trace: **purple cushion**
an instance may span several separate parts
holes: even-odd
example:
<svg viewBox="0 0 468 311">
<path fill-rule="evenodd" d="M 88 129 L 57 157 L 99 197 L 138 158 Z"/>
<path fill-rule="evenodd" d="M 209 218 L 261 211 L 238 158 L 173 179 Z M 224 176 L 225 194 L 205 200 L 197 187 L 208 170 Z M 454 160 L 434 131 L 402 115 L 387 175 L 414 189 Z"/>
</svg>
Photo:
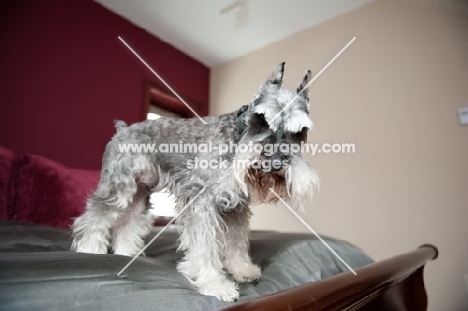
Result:
<svg viewBox="0 0 468 311">
<path fill-rule="evenodd" d="M 68 227 L 73 223 L 73 218 L 78 216 L 84 211 L 86 198 L 96 187 L 100 177 L 100 171 L 76 169 L 71 169 L 49 159 L 35 155 L 26 155 L 19 157 L 15 165 L 15 179 L 13 183 L 14 189 L 14 220 L 31 222 L 60 227 Z"/>
<path fill-rule="evenodd" d="M 12 167 L 15 157 L 15 153 L 11 150 L 0 147 L 0 219 L 4 220 L 9 219 L 7 206 L 9 201 L 8 198 L 8 190 L 9 184 L 11 177 L 11 171 Z"/>
</svg>

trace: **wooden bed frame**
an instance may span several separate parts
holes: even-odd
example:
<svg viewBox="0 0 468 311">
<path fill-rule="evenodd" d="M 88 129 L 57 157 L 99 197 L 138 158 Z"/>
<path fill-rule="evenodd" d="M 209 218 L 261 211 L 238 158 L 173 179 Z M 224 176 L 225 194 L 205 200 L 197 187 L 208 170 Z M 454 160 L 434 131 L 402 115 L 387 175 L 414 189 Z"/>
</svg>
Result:
<svg viewBox="0 0 468 311">
<path fill-rule="evenodd" d="M 355 270 L 357 275 L 347 272 L 319 281 L 303 285 L 271 295 L 261 297 L 245 302 L 236 304 L 225 309 L 223 311 L 266 310 L 270 311 L 279 310 L 361 310 L 370 311 L 405 310 L 418 311 L 427 309 L 427 298 L 423 278 L 424 265 L 430 260 L 437 259 L 438 251 L 434 245 L 424 245 L 416 250 L 365 266 Z"/>
</svg>

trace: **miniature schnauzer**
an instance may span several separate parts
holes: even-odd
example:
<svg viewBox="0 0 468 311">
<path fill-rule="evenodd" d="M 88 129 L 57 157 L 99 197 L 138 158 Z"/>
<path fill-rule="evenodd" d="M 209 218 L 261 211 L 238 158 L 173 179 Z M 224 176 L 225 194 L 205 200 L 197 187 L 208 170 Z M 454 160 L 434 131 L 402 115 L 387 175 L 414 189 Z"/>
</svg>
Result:
<svg viewBox="0 0 468 311">
<path fill-rule="evenodd" d="M 307 132 L 313 127 L 309 116 L 308 91 L 301 92 L 308 83 L 312 73 L 308 71 L 295 93 L 281 87 L 285 63 L 277 65 L 250 104 L 235 112 L 215 117 L 205 117 L 206 125 L 196 118 L 189 119 L 162 118 L 155 120 L 147 120 L 127 127 L 123 121 L 116 121 L 117 132 L 107 146 L 104 154 L 101 178 L 97 188 L 88 199 L 86 212 L 74 220 L 72 251 L 104 254 L 111 248 L 114 254 L 131 256 L 137 254 L 144 246 L 145 238 L 151 230 L 154 220 L 149 212 L 148 194 L 166 189 L 175 196 L 177 213 L 204 188 L 206 190 L 176 219 L 180 233 L 178 250 L 183 251 L 185 256 L 177 266 L 178 271 L 191 281 L 201 294 L 214 296 L 221 300 L 231 302 L 240 297 L 236 283 L 255 282 L 261 278 L 261 268 L 250 261 L 248 236 L 251 213 L 249 205 L 254 204 L 278 202 L 277 198 L 270 188 L 296 209 L 301 209 L 313 195 L 313 188 L 319 184 L 319 179 L 315 171 L 309 166 L 298 148 L 294 151 L 278 148 L 268 153 L 260 148 L 250 148 L 240 153 L 242 144 L 250 146 L 282 145 L 297 146 L 307 141 Z M 209 142 L 215 147 L 209 152 L 145 153 L 131 152 L 121 152 L 118 144 L 131 143 L 160 145 L 181 142 L 185 144 L 201 144 Z M 228 166 L 217 168 L 195 167 L 189 170 L 186 164 L 196 158 L 207 161 L 219 160 Z M 239 149 L 220 152 L 216 146 L 238 144 Z M 273 162 L 282 164 L 274 166 L 266 165 Z"/>
</svg>

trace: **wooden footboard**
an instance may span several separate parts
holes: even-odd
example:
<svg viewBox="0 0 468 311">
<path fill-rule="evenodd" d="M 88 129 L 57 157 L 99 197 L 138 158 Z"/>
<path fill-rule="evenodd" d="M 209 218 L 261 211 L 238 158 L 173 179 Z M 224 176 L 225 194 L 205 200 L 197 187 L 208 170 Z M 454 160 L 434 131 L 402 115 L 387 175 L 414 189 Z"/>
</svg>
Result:
<svg viewBox="0 0 468 311">
<path fill-rule="evenodd" d="M 423 270 L 426 262 L 437 258 L 438 254 L 437 247 L 430 245 L 423 245 L 417 250 L 368 265 L 355 270 L 357 275 L 347 272 L 316 282 L 303 285 L 271 295 L 257 298 L 243 303 L 236 304 L 223 310 L 326 310 L 384 310 L 405 310 L 418 311 L 427 309 L 427 298 L 423 278 Z"/>
</svg>

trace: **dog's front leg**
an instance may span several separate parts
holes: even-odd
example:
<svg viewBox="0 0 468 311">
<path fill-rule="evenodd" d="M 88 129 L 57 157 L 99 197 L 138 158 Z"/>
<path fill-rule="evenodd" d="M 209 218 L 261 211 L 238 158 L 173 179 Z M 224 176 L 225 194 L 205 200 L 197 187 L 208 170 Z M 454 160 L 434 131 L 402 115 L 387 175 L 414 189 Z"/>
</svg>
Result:
<svg viewBox="0 0 468 311">
<path fill-rule="evenodd" d="M 228 228 L 226 239 L 227 246 L 224 259 L 224 266 L 236 281 L 240 283 L 253 282 L 257 282 L 261 277 L 261 269 L 256 265 L 252 263 L 249 253 L 249 242 L 248 237 L 251 212 L 247 206 L 243 207 L 240 206 L 225 216 L 225 221 Z"/>
<path fill-rule="evenodd" d="M 188 208 L 178 219 L 178 224 L 181 228 L 180 243 L 179 249 L 185 251 L 184 259 L 177 266 L 178 271 L 190 280 L 197 288 L 202 295 L 214 296 L 223 301 L 232 302 L 236 300 L 239 296 L 236 283 L 228 279 L 223 270 L 223 265 L 221 259 L 225 242 L 225 233 L 222 227 L 222 220 L 217 209 L 212 203 L 214 200 L 209 198 L 209 194 L 204 194 L 203 198 L 201 197 Z"/>
</svg>

